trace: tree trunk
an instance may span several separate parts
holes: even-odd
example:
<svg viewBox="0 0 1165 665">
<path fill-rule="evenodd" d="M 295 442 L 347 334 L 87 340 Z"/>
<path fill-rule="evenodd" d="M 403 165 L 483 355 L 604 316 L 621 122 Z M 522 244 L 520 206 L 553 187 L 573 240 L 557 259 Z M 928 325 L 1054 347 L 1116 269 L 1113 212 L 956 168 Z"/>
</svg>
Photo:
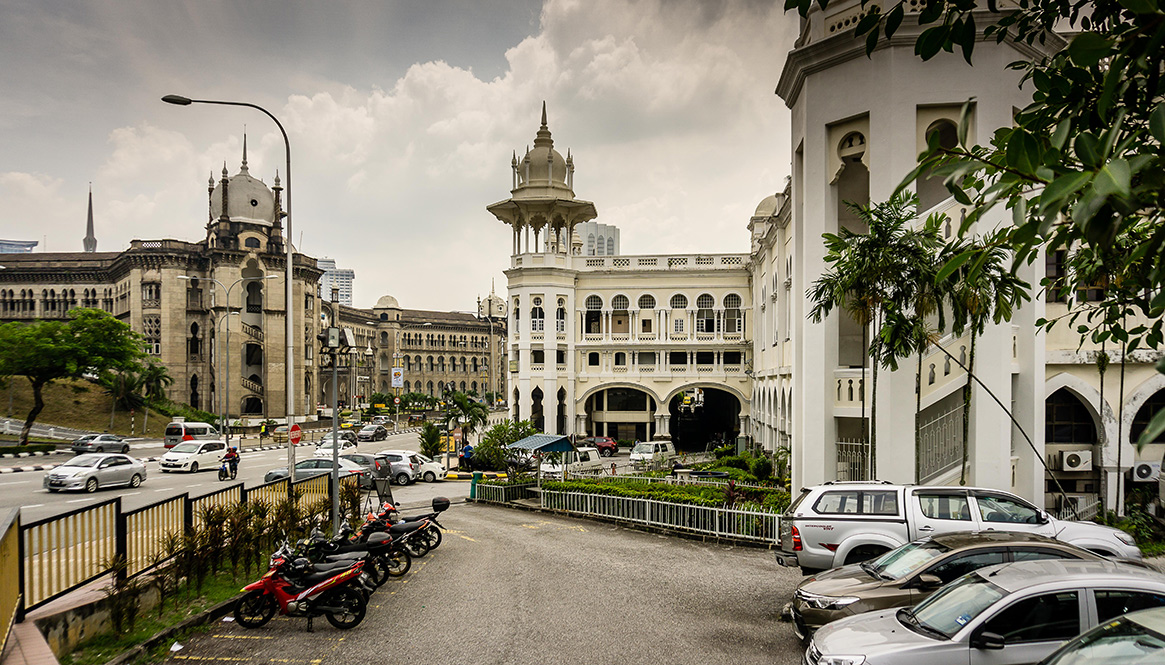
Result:
<svg viewBox="0 0 1165 665">
<path fill-rule="evenodd" d="M 34 403 L 33 407 L 28 414 L 20 435 L 20 445 L 28 445 L 28 439 L 32 425 L 39 414 L 43 409 L 44 405 L 42 390 L 44 383 L 30 378 L 30 382 L 32 387 Z"/>
<path fill-rule="evenodd" d="M 921 472 L 921 459 L 922 453 L 921 430 L 920 414 L 921 410 L 921 392 L 923 357 L 923 351 L 926 345 L 921 345 L 917 355 L 916 386 L 916 411 L 914 415 L 915 443 L 915 483 L 922 483 Z"/>
<path fill-rule="evenodd" d="M 863 427 L 866 428 L 866 442 L 870 442 L 870 437 L 869 422 L 866 416 L 866 403 L 868 390 L 866 384 L 866 366 L 869 355 L 869 344 L 868 340 L 869 320 L 862 326 L 862 340 L 863 356 L 861 370 L 861 379 L 859 385 L 859 390 L 861 401 L 861 422 Z M 867 480 L 872 477 L 867 469 Z M 867 467 L 870 467 L 870 462 L 867 458 Z"/>
<path fill-rule="evenodd" d="M 877 433 L 876 429 L 877 419 L 877 387 L 879 372 L 879 362 L 881 346 L 881 337 L 877 335 L 874 342 L 874 356 L 872 362 L 872 376 L 870 422 L 869 465 L 868 475 L 870 480 L 877 480 L 877 458 L 876 441 Z"/>
<path fill-rule="evenodd" d="M 1098 429 L 1098 439 L 1100 444 L 1099 449 L 1101 453 L 1100 458 L 1102 460 L 1107 441 L 1106 430 L 1103 424 L 1103 417 L 1105 401 L 1105 374 L 1108 363 L 1108 359 L 1105 347 L 1105 343 L 1103 340 L 1100 353 L 1097 357 L 1097 367 L 1100 381 L 1099 398 L 1100 427 Z M 1102 515 L 1106 513 L 1108 506 L 1106 506 L 1106 491 L 1101 491 L 1099 495 Z M 1118 440 L 1118 456 L 1119 454 L 1119 438 Z"/>
<path fill-rule="evenodd" d="M 969 462 L 969 417 L 972 395 L 972 376 L 976 347 L 977 336 L 972 327 L 970 338 L 970 347 L 967 365 L 964 369 L 967 373 L 967 379 L 964 391 L 962 434 L 962 446 L 963 450 L 960 477 L 960 485 L 967 485 L 967 469 Z"/>
<path fill-rule="evenodd" d="M 1126 367 L 1127 342 L 1122 347 L 1118 403 L 1117 456 L 1117 510 L 1118 516 L 1123 516 L 1125 512 L 1124 490 L 1122 484 L 1124 474 L 1121 468 L 1122 461 L 1123 435 L 1122 431 L 1124 400 L 1124 383 Z"/>
<path fill-rule="evenodd" d="M 117 396 L 116 395 L 116 386 L 111 396 L 111 416 L 110 420 L 109 431 L 112 432 L 114 427 L 114 419 L 116 411 Z"/>
</svg>

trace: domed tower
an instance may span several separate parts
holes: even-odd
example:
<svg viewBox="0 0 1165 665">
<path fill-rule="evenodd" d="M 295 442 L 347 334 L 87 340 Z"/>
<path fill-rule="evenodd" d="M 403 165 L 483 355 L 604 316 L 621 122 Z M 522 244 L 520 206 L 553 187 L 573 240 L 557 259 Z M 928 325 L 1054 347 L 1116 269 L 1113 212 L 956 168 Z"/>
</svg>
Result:
<svg viewBox="0 0 1165 665">
<path fill-rule="evenodd" d="M 282 188 L 277 173 L 272 188 L 249 174 L 247 159 L 247 141 L 244 135 L 242 162 L 238 173 L 229 177 L 225 163 L 220 181 L 209 188 L 209 203 L 208 244 L 215 249 L 230 249 L 255 250 L 278 254 L 283 253 L 281 194 Z"/>
<path fill-rule="evenodd" d="M 575 225 L 595 218 L 597 213 L 592 202 L 576 199 L 573 188 L 574 158 L 568 153 L 566 159 L 556 150 L 547 124 L 546 105 L 543 101 L 541 125 L 536 135 L 533 149 L 528 149 L 520 161 L 514 152 L 511 162 L 512 178 L 511 198 L 486 207 L 499 220 L 513 227 L 513 254 L 533 253 L 566 254 L 570 252 L 570 237 Z"/>
</svg>

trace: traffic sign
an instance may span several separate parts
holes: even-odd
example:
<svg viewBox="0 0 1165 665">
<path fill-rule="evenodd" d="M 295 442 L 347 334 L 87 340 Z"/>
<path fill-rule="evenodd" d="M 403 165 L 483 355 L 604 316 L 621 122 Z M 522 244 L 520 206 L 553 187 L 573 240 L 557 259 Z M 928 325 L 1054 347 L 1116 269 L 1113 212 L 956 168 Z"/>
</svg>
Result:
<svg viewBox="0 0 1165 665">
<path fill-rule="evenodd" d="M 300 426 L 297 424 L 293 424 L 289 431 L 289 440 L 291 444 L 296 445 L 300 443 L 302 438 L 302 434 Z"/>
<path fill-rule="evenodd" d="M 395 404 L 399 405 L 401 400 L 400 399 L 399 395 L 398 397 L 394 397 L 394 404 Z"/>
</svg>

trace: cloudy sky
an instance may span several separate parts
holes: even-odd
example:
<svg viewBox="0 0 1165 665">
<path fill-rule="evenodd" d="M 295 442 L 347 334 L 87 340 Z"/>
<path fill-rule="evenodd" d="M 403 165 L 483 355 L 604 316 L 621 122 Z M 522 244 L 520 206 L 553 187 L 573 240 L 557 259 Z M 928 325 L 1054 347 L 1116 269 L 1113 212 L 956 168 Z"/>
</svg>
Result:
<svg viewBox="0 0 1165 665">
<path fill-rule="evenodd" d="M 159 101 L 164 94 L 252 102 L 272 110 L 289 131 L 293 154 L 293 239 L 300 250 L 356 270 L 355 305 L 369 306 L 387 292 L 409 308 L 470 310 L 494 280 L 504 293 L 511 234 L 484 207 L 509 196 L 511 155 L 533 142 L 544 99 L 557 150 L 575 155 L 575 195 L 596 203 L 600 222 L 620 226 L 623 253 L 748 251 L 747 221 L 759 200 L 779 189 L 789 170 L 788 115 L 774 89 L 797 24 L 775 0 L 517 0 L 276 1 L 4 0 L 0 10 L 0 238 L 42 241 L 38 251 L 81 251 L 88 186 L 92 182 L 99 251 L 118 251 L 134 238 L 202 239 L 207 215 L 206 179 L 224 166 L 237 173 L 245 125 L 251 174 L 270 183 L 284 162 L 282 140 L 270 120 L 254 110 L 204 105 L 177 107 Z"/>
</svg>

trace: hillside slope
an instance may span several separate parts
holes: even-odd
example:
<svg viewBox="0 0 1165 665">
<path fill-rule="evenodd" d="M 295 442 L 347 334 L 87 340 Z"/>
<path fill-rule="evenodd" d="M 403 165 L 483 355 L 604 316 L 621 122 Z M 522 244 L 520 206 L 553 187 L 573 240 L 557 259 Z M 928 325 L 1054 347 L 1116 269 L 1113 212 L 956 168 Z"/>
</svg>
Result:
<svg viewBox="0 0 1165 665">
<path fill-rule="evenodd" d="M 53 382 L 44 388 L 43 395 L 45 406 L 37 418 L 36 423 L 102 432 L 111 432 L 124 436 L 160 438 L 170 417 L 151 410 L 148 420 L 148 432 L 143 432 L 144 413 L 139 409 L 134 416 L 131 429 L 131 414 L 118 409 L 115 415 L 112 430 L 110 424 L 112 398 L 105 394 L 102 387 L 92 382 L 81 380 L 63 380 Z M 9 389 L 0 389 L 0 413 L 22 422 L 34 405 L 31 386 L 24 376 L 12 377 Z"/>
</svg>

